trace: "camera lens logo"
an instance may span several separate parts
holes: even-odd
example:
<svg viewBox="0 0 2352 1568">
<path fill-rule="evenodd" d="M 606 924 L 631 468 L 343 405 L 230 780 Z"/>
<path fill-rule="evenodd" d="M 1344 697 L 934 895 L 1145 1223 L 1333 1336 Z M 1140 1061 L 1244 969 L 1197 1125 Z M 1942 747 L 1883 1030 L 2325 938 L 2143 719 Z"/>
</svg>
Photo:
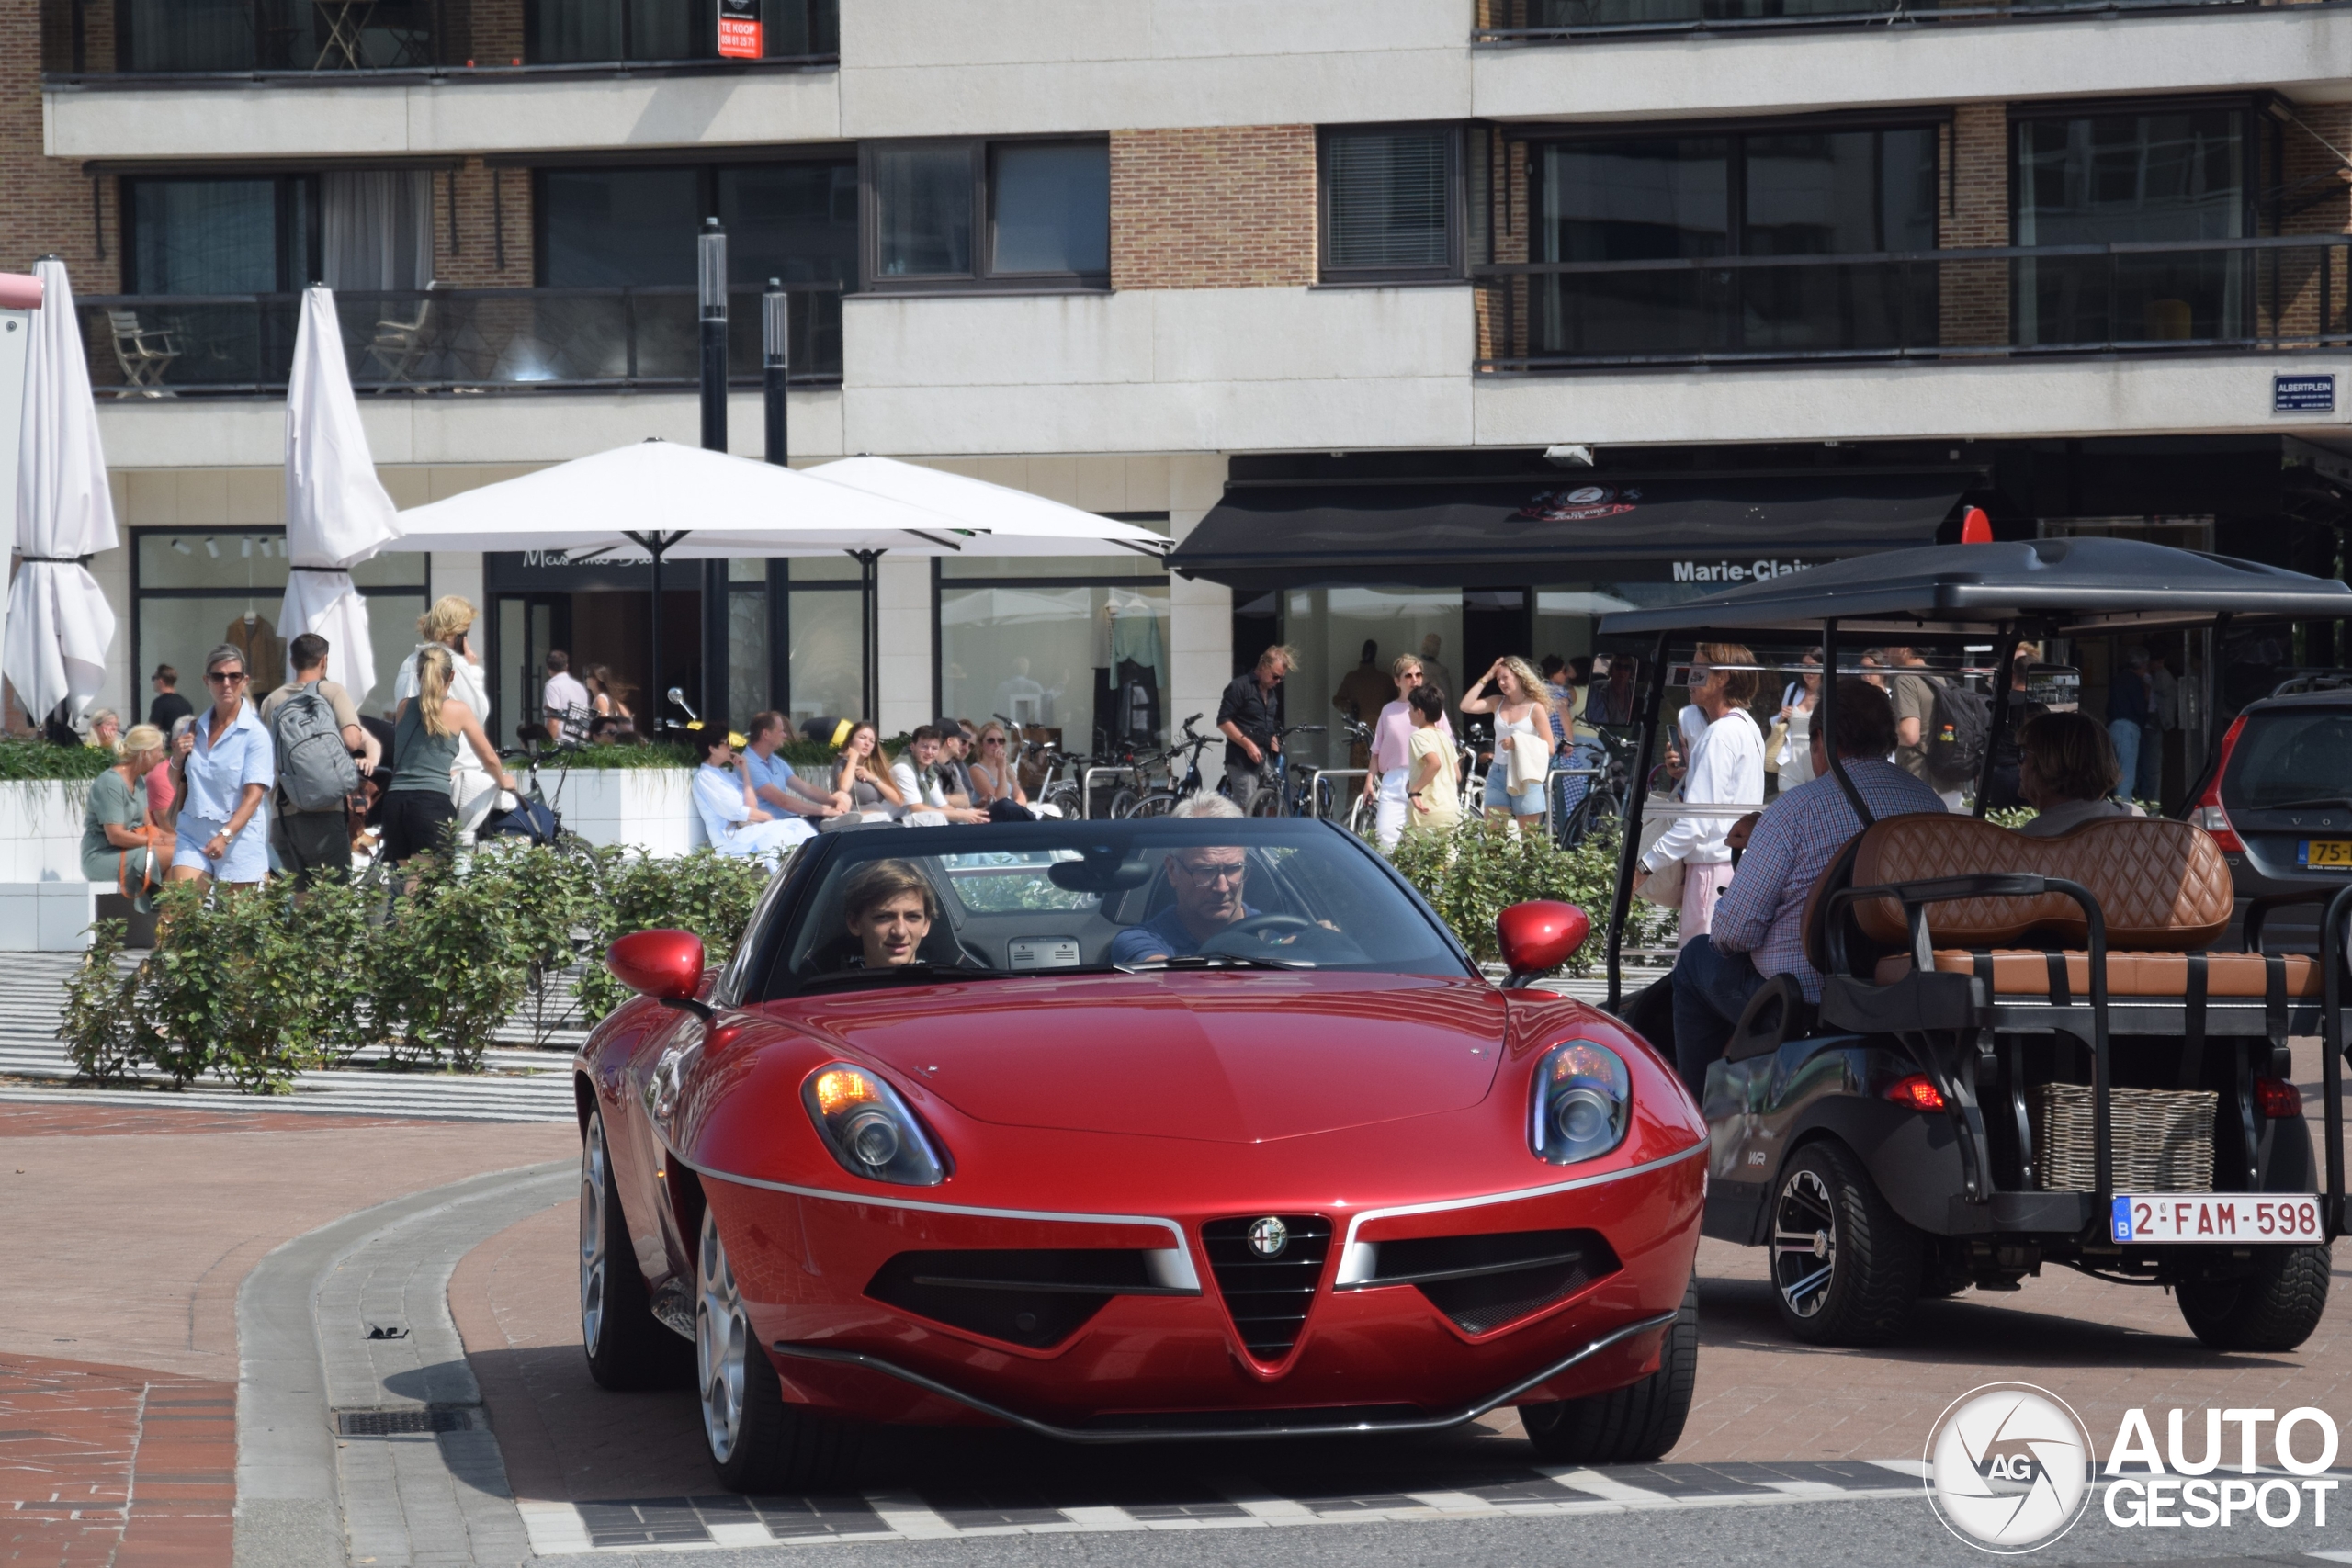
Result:
<svg viewBox="0 0 2352 1568">
<path fill-rule="evenodd" d="M 1946 1409 L 1931 1431 L 1927 1449 L 1928 1491 L 1931 1504 L 1943 1523 L 1964 1541 L 1993 1553 L 2014 1554 L 2037 1551 L 2060 1538 L 2080 1518 L 2090 1498 L 2089 1469 L 2094 1458 L 2087 1431 L 2072 1410 L 2050 1392 L 2027 1383 L 1996 1383 L 1972 1390 Z"/>
</svg>

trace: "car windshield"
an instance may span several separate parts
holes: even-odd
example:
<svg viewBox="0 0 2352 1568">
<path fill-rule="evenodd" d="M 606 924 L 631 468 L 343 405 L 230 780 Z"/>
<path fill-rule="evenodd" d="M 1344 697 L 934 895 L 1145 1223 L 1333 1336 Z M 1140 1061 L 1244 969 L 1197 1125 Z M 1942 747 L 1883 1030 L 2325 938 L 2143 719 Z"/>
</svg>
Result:
<svg viewBox="0 0 2352 1568">
<path fill-rule="evenodd" d="M 863 830 L 811 847 L 824 857 L 775 952 L 767 996 L 940 979 L 1023 976 L 1048 971 L 1141 972 L 1199 968 L 1331 969 L 1457 976 L 1472 973 L 1452 941 L 1362 842 L 1325 825 L 1219 819 Z"/>
<path fill-rule="evenodd" d="M 2352 710 L 2329 706 L 2276 708 L 2249 715 L 2245 731 L 2232 753 L 2222 795 L 2225 807 L 2259 810 L 2298 804 L 2342 803 L 2352 796 Z"/>
</svg>

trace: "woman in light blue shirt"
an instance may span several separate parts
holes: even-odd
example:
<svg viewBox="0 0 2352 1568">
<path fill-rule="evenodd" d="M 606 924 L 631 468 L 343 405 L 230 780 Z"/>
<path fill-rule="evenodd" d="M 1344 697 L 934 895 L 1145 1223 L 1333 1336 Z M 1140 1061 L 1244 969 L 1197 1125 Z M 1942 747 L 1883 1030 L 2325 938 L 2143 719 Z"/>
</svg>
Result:
<svg viewBox="0 0 2352 1568">
<path fill-rule="evenodd" d="M 248 675 L 243 653 L 232 645 L 218 646 L 207 659 L 205 679 L 212 702 L 174 746 L 173 781 L 176 790 L 176 841 L 169 878 L 175 882 L 200 878 L 235 885 L 258 884 L 266 875 L 268 830 L 263 802 L 275 783 L 274 745 L 246 692 Z"/>
<path fill-rule="evenodd" d="M 777 818 L 759 806 L 742 761 L 736 750 L 737 739 L 723 732 L 704 739 L 706 762 L 695 771 L 692 792 L 711 848 L 725 855 L 765 856 L 814 837 L 814 829 L 798 818 Z"/>
</svg>

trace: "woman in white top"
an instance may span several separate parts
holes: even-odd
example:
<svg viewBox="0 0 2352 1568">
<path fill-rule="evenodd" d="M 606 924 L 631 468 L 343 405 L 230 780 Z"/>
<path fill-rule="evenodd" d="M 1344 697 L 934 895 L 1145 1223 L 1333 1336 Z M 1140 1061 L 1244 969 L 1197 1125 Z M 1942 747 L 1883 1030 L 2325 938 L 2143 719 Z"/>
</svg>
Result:
<svg viewBox="0 0 2352 1568">
<path fill-rule="evenodd" d="M 1457 706 L 1465 714 L 1495 714 L 1495 752 L 1486 777 L 1485 804 L 1489 817 L 1514 816 L 1523 829 L 1540 828 L 1544 817 L 1544 790 L 1553 743 L 1545 686 L 1539 672 L 1524 658 L 1511 656 L 1497 660 L 1485 676 L 1464 694 Z M 1542 765 L 1530 770 L 1523 764 L 1536 750 L 1521 743 L 1521 738 L 1531 738 L 1540 743 Z M 1511 788 L 1515 752 L 1521 758 L 1517 789 Z"/>
<path fill-rule="evenodd" d="M 1764 779 L 1762 734 L 1747 707 L 1761 684 L 1755 670 L 1718 668 L 1755 664 L 1753 653 L 1740 645 L 1702 644 L 1696 650 L 1688 690 L 1708 722 L 1688 759 L 1682 800 L 1692 806 L 1756 805 L 1762 803 Z M 1708 931 L 1713 908 L 1733 874 L 1726 837 L 1733 822 L 1728 818 L 1680 818 L 1644 853 L 1634 886 L 1678 860 L 1684 865 L 1678 946 Z"/>
<path fill-rule="evenodd" d="M 415 623 L 422 640 L 398 669 L 393 688 L 395 722 L 418 691 L 418 658 L 425 649 L 438 645 L 450 650 L 453 673 L 448 691 L 448 698 L 465 703 L 483 728 L 490 726 L 491 704 L 477 653 L 469 645 L 469 630 L 477 615 L 475 606 L 458 595 L 444 595 Z M 498 795 L 498 782 L 481 764 L 469 747 L 459 747 L 453 771 L 452 799 L 462 833 L 470 834 L 487 817 Z"/>
<path fill-rule="evenodd" d="M 1384 851 L 1395 849 L 1407 825 L 1408 759 L 1416 721 L 1408 700 L 1411 692 L 1423 682 L 1424 667 L 1419 657 L 1407 653 L 1394 660 L 1391 669 L 1397 697 L 1383 706 L 1374 721 L 1363 795 L 1374 806 L 1375 840 Z M 1453 739 L 1449 721 L 1440 716 L 1448 739 Z"/>
<path fill-rule="evenodd" d="M 2109 797 L 2120 778 L 2120 760 L 2107 728 L 2079 711 L 2040 714 L 2026 723 L 2019 734 L 2019 794 L 2039 814 L 2018 830 L 2029 837 L 2056 837 L 2089 821 L 2144 815 L 2137 807 Z"/>
</svg>

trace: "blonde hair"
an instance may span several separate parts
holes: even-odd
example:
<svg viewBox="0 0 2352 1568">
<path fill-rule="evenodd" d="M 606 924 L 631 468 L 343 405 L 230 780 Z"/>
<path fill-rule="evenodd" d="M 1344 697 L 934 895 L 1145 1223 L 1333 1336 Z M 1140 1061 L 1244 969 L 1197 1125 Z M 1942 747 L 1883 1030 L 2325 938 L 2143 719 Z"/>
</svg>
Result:
<svg viewBox="0 0 2352 1568">
<path fill-rule="evenodd" d="M 1268 647 L 1261 655 L 1255 667 L 1259 669 L 1270 668 L 1276 660 L 1281 661 L 1286 672 L 1296 671 L 1300 663 L 1300 654 L 1295 647 L 1283 643 Z"/>
<path fill-rule="evenodd" d="M 1752 651 L 1744 645 L 1723 643 L 1699 644 L 1695 650 L 1695 661 L 1711 667 L 1756 664 L 1757 660 Z M 1760 690 L 1760 674 L 1755 670 L 1725 669 L 1725 696 L 1734 706 L 1745 707 L 1753 702 Z"/>
<path fill-rule="evenodd" d="M 416 623 L 418 635 L 423 640 L 445 644 L 449 638 L 465 634 L 478 617 L 478 611 L 471 603 L 458 595 L 445 595 L 435 602 L 426 613 Z"/>
<path fill-rule="evenodd" d="M 133 726 L 119 738 L 120 754 L 127 757 L 144 751 L 160 751 L 164 749 L 165 742 L 162 728 L 151 724 L 141 723 Z"/>
<path fill-rule="evenodd" d="M 1548 708 L 1552 705 L 1546 683 L 1533 665 L 1524 656 L 1511 655 L 1502 659 L 1503 667 L 1510 672 L 1521 688 L 1521 699 L 1542 705 Z"/>
<path fill-rule="evenodd" d="M 454 674 L 453 657 L 447 648 L 435 645 L 420 649 L 417 658 L 418 705 L 421 722 L 428 734 L 443 739 L 458 731 L 448 724 L 444 711 Z"/>
</svg>

